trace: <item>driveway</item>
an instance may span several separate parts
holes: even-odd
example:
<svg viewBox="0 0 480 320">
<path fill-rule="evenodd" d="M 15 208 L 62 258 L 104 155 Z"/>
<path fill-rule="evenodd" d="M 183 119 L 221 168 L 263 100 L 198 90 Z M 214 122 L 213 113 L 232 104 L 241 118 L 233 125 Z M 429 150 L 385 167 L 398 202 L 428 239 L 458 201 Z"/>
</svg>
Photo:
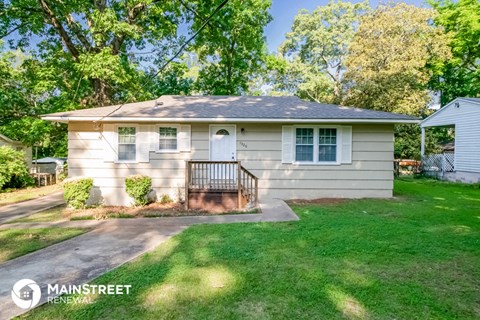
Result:
<svg viewBox="0 0 480 320">
<path fill-rule="evenodd" d="M 53 207 L 64 204 L 65 202 L 63 198 L 63 193 L 64 192 L 60 191 L 55 193 L 35 199 L 30 200 L 22 202 L 12 204 L 0 207 L 0 224 L 16 219 L 33 214 L 34 213 L 46 210 Z"/>
<path fill-rule="evenodd" d="M 47 284 L 81 285 L 88 282 L 108 271 L 154 248 L 174 235 L 194 224 L 211 223 L 262 222 L 270 222 L 293 221 L 298 219 L 294 212 L 281 200 L 271 199 L 260 204 L 262 214 L 248 214 L 213 216 L 125 219 L 101 221 L 74 221 L 51 223 L 30 223 L 5 225 L 1 228 L 29 228 L 53 226 L 70 227 L 91 227 L 93 231 L 7 262 L 0 265 L 0 319 L 6 319 L 26 312 L 15 305 L 10 296 L 13 284 L 21 279 L 32 279 L 40 285 L 42 292 L 40 303 L 45 303 L 48 298 L 46 292 Z"/>
</svg>

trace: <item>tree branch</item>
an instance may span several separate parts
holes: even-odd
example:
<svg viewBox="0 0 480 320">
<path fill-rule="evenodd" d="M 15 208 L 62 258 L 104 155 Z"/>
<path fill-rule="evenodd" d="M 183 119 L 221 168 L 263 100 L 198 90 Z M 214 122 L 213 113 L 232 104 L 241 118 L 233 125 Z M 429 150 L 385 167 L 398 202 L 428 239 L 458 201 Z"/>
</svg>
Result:
<svg viewBox="0 0 480 320">
<path fill-rule="evenodd" d="M 136 20 L 141 13 L 145 10 L 147 6 L 146 3 L 139 3 L 134 6 L 133 7 L 128 9 L 127 12 L 126 22 L 130 25 L 134 25 L 136 24 Z M 123 33 L 116 35 L 115 36 L 111 42 L 111 50 L 113 55 L 117 55 L 120 51 L 120 49 L 124 42 L 126 35 Z M 154 1 L 150 4 L 154 4 L 158 2 L 160 1 Z"/>
<path fill-rule="evenodd" d="M 67 23 L 72 31 L 80 42 L 87 50 L 91 50 L 92 46 L 88 40 L 82 32 L 77 23 L 71 14 L 68 14 L 66 18 L 67 22 Z"/>
<path fill-rule="evenodd" d="M 7 37 L 11 34 L 16 31 L 23 26 L 27 24 L 25 23 L 21 23 L 17 25 L 12 29 L 8 31 L 4 34 L 0 34 L 0 38 L 3 38 Z"/>
<path fill-rule="evenodd" d="M 45 0 L 39 0 L 39 3 L 44 13 L 49 20 L 51 24 L 55 29 L 60 36 L 63 42 L 73 57 L 78 63 L 79 60 L 79 52 L 73 43 L 71 38 L 68 34 L 65 29 L 49 6 Z"/>
</svg>

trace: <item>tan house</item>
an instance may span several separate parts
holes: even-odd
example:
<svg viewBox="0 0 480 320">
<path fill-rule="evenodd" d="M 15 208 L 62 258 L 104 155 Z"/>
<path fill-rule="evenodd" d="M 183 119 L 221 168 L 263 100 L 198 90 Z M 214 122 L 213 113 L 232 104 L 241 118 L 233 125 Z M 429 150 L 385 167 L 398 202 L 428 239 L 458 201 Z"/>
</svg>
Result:
<svg viewBox="0 0 480 320">
<path fill-rule="evenodd" d="M 153 187 L 158 197 L 166 194 L 181 200 L 187 198 L 191 207 L 205 207 L 220 203 L 226 206 L 252 204 L 265 197 L 286 199 L 341 198 L 361 198 L 365 197 L 384 198 L 392 196 L 393 176 L 394 123 L 418 123 L 417 119 L 405 115 L 308 102 L 295 97 L 209 96 L 162 96 L 156 100 L 83 110 L 63 112 L 46 115 L 42 119 L 68 123 L 69 135 L 69 177 L 84 176 L 95 178 L 96 200 L 109 205 L 126 205 L 132 203 L 125 191 L 124 177 L 135 174 L 147 175 L 153 178 Z"/>
<path fill-rule="evenodd" d="M 13 140 L 1 134 L 0 135 L 0 147 L 5 146 L 9 146 L 15 150 L 17 151 L 21 151 L 25 153 L 25 160 L 29 168 L 30 166 L 31 168 L 32 160 L 32 148 L 24 145 L 19 141 Z"/>
</svg>

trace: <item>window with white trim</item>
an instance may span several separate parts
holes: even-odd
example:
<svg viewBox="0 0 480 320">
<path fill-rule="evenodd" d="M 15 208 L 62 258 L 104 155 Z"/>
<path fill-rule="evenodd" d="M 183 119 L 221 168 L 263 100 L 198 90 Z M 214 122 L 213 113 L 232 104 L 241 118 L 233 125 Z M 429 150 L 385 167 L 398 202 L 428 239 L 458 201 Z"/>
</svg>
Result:
<svg viewBox="0 0 480 320">
<path fill-rule="evenodd" d="M 136 127 L 118 127 L 118 161 L 136 161 Z"/>
<path fill-rule="evenodd" d="M 295 128 L 295 161 L 301 163 L 301 162 L 312 163 L 337 163 L 338 157 L 338 149 L 337 145 L 338 137 L 338 128 L 313 126 L 311 127 L 299 127 Z"/>
<path fill-rule="evenodd" d="M 318 162 L 336 162 L 337 158 L 337 128 L 319 128 L 319 143 Z"/>
<path fill-rule="evenodd" d="M 296 133 L 295 160 L 299 162 L 312 162 L 314 153 L 314 132 L 313 128 L 296 128 Z"/>
<path fill-rule="evenodd" d="M 158 150 L 161 151 L 177 151 L 178 147 L 177 136 L 178 138 L 178 128 L 176 127 L 172 127 L 162 126 L 158 128 L 159 136 Z"/>
</svg>

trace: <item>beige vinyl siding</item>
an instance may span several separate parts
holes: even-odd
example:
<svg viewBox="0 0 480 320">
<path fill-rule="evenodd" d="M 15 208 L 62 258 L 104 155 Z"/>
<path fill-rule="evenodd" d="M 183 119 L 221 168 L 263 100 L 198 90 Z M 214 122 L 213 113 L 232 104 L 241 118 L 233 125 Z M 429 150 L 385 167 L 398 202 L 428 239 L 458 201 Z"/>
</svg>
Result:
<svg viewBox="0 0 480 320">
<path fill-rule="evenodd" d="M 248 169 L 259 178 L 260 196 L 277 197 L 285 199 L 301 198 L 308 199 L 323 197 L 357 198 L 366 197 L 391 197 L 393 186 L 393 125 L 352 125 L 352 164 L 329 165 L 281 164 L 281 140 L 282 126 L 274 124 L 263 125 L 247 124 L 238 124 L 237 129 L 237 159 L 242 161 L 242 165 Z M 245 128 L 245 135 L 240 133 L 241 128 Z"/>
<path fill-rule="evenodd" d="M 184 193 L 184 183 L 185 161 L 191 159 L 208 159 L 208 124 L 199 124 L 192 127 L 191 152 L 185 152 L 165 153 L 149 152 L 150 162 L 126 163 L 104 162 L 104 146 L 102 138 L 102 129 L 95 131 L 92 123 L 86 122 L 70 122 L 69 127 L 68 157 L 69 167 L 69 177 L 85 176 L 94 178 L 96 190 L 95 197 L 92 202 L 101 202 L 108 205 L 131 205 L 131 200 L 125 191 L 124 177 L 135 174 L 142 174 L 152 177 L 152 186 L 159 197 L 166 193 L 174 198 L 182 198 Z"/>
<path fill-rule="evenodd" d="M 237 124 L 237 160 L 259 178 L 260 197 L 276 197 L 285 199 L 300 198 L 308 199 L 325 197 L 346 198 L 377 197 L 391 197 L 393 185 L 393 125 L 352 125 L 353 154 L 351 164 L 332 165 L 314 165 L 282 164 L 282 124 Z M 191 152 L 164 153 L 150 152 L 150 163 L 123 163 L 105 162 L 101 130 L 95 131 L 92 123 L 82 122 L 70 122 L 69 127 L 69 176 L 88 176 L 94 178 L 97 198 L 107 204 L 119 204 L 128 205 L 131 201 L 124 190 L 124 180 L 126 176 L 134 174 L 144 174 L 152 177 L 154 188 L 158 196 L 168 194 L 174 198 L 183 197 L 184 185 L 185 161 L 190 159 L 197 160 L 209 160 L 209 124 L 191 124 Z"/>
</svg>

